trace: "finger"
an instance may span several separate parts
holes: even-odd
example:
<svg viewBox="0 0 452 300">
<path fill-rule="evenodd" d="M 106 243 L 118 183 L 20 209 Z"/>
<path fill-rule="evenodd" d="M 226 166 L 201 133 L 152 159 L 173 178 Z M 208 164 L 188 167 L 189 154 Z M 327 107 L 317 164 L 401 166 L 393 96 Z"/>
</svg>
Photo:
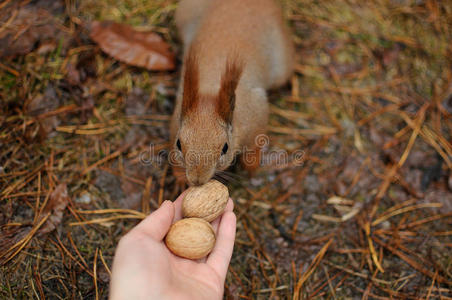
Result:
<svg viewBox="0 0 452 300">
<path fill-rule="evenodd" d="M 222 215 L 227 212 L 232 212 L 233 210 L 234 205 L 233 202 L 231 198 L 230 197 L 225 208 L 223 214 L 216 218 L 211 224 L 213 228 L 216 235 L 218 234 L 218 228 L 221 218 Z"/>
<path fill-rule="evenodd" d="M 173 223 L 181 219 L 182 219 L 182 203 L 186 193 L 186 191 L 183 191 L 173 203 L 175 208 L 175 213 L 173 219 Z"/>
<path fill-rule="evenodd" d="M 215 220 L 210 223 L 215 233 L 215 236 L 218 236 L 218 229 L 220 222 L 222 218 L 222 216 L 220 216 L 215 219 Z M 197 262 L 201 263 L 205 263 L 207 261 L 207 257 L 203 257 L 205 258 L 198 259 Z"/>
<path fill-rule="evenodd" d="M 232 212 L 234 206 L 231 198 L 229 198 L 228 202 L 222 215 L 221 215 L 211 222 L 211 225 L 215 233 L 215 236 L 218 236 L 219 232 L 218 231 L 219 225 L 222 219 L 222 216 L 227 212 Z M 202 259 L 198 261 L 203 263 L 207 261 L 207 257 Z"/>
<path fill-rule="evenodd" d="M 221 220 L 221 216 L 219 217 L 217 217 L 213 222 L 212 220 L 211 225 L 215 233 L 215 235 L 218 235 L 218 228 Z"/>
<path fill-rule="evenodd" d="M 168 231 L 172 223 L 173 218 L 175 213 L 174 204 L 170 201 L 166 199 L 158 209 L 149 215 L 136 226 L 130 233 L 137 232 L 141 232 L 158 241 L 162 240 Z"/>
<path fill-rule="evenodd" d="M 232 199 L 230 197 L 229 199 L 225 209 L 225 212 L 232 212 L 234 208 L 234 204 Z"/>
<path fill-rule="evenodd" d="M 224 281 L 226 276 L 227 271 L 230 261 L 232 254 L 234 244 L 236 228 L 236 217 L 234 213 L 228 210 L 222 217 L 219 225 L 217 238 L 215 246 L 213 250 L 207 259 L 206 263 L 216 271 L 222 281 Z"/>
</svg>

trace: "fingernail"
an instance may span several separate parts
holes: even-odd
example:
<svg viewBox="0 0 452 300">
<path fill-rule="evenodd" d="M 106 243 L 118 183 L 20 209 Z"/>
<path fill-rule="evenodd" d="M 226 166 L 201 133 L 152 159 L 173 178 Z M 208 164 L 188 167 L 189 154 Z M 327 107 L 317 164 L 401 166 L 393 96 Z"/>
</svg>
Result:
<svg viewBox="0 0 452 300">
<path fill-rule="evenodd" d="M 170 200 L 166 200 L 164 201 L 163 201 L 160 207 L 164 207 L 162 206 L 167 205 L 172 202 Z"/>
</svg>

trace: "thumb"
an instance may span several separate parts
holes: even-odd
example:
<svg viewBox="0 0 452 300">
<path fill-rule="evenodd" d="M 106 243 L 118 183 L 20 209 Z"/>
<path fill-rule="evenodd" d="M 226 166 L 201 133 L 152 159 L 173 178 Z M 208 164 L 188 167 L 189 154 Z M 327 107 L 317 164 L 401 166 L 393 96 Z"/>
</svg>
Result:
<svg viewBox="0 0 452 300">
<path fill-rule="evenodd" d="M 133 230 L 134 231 L 143 233 L 148 236 L 155 240 L 160 241 L 164 238 L 170 227 L 172 223 L 174 215 L 174 204 L 170 201 L 166 199 L 159 208 L 148 216 L 136 226 Z"/>
</svg>

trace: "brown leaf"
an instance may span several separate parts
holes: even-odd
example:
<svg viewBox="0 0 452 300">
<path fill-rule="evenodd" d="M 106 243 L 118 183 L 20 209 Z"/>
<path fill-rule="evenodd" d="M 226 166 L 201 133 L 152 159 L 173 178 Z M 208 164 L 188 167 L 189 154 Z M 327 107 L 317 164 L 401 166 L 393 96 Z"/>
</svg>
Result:
<svg viewBox="0 0 452 300">
<path fill-rule="evenodd" d="M 53 85 L 48 85 L 45 90 L 44 95 L 39 95 L 39 94 L 23 105 L 28 115 L 38 118 L 38 122 L 40 127 L 39 134 L 42 139 L 53 135 L 54 130 L 60 123 L 60 119 L 56 116 L 51 116 L 44 118 L 39 118 L 39 116 L 51 111 L 57 109 L 60 104 L 60 101 L 56 93 L 55 89 Z"/>
<path fill-rule="evenodd" d="M 54 51 L 57 47 L 57 43 L 54 41 L 44 41 L 46 42 L 42 42 L 40 46 L 38 47 L 37 52 L 38 54 L 42 55 L 50 53 Z"/>
<path fill-rule="evenodd" d="M 138 32 L 128 25 L 109 22 L 102 22 L 94 21 L 91 25 L 91 31 L 90 36 L 100 47 L 104 51 L 113 57 L 134 66 L 144 67 L 150 70 L 171 70 L 175 68 L 174 55 L 171 51 L 169 45 L 157 34 L 153 32 Z"/>
<path fill-rule="evenodd" d="M 66 78 L 69 84 L 75 86 L 80 84 L 81 82 L 80 77 L 80 73 L 74 65 L 70 63 L 69 62 L 66 66 L 66 69 L 67 73 Z"/>
<path fill-rule="evenodd" d="M 50 217 L 47 220 L 43 225 L 39 231 L 39 235 L 53 231 L 57 225 L 61 223 L 63 215 L 63 212 L 69 202 L 69 198 L 67 190 L 67 184 L 63 183 L 57 186 L 50 196 L 49 200 L 47 204 L 43 209 L 41 217 L 45 216 L 49 213 L 51 213 Z"/>
<path fill-rule="evenodd" d="M 3 24 L 0 34 L 0 57 L 5 57 L 12 58 L 20 55 L 24 55 L 32 51 L 39 45 L 39 53 L 44 54 L 52 50 L 52 44 L 56 45 L 56 41 L 62 38 L 64 46 L 68 45 L 71 40 L 66 33 L 60 30 L 58 26 L 58 20 L 52 15 L 64 7 L 64 2 L 58 1 L 52 1 L 48 7 L 38 5 L 39 0 L 35 2 L 25 6 L 14 3 L 10 6 L 3 8 L 0 18 L 0 23 Z"/>
<path fill-rule="evenodd" d="M 32 230 L 32 226 L 2 226 L 0 229 L 0 265 L 2 265 L 11 253 L 14 248 L 13 247 L 25 237 Z"/>
<path fill-rule="evenodd" d="M 33 228 L 31 225 L 24 225 L 12 227 L 4 226 L 0 227 L 0 265 L 2 265 L 11 259 L 27 244 L 30 239 L 26 237 L 31 233 L 32 235 L 36 232 L 37 236 L 53 231 L 57 225 L 61 223 L 63 216 L 63 212 L 67 205 L 70 199 L 68 195 L 66 183 L 64 183 L 57 186 L 50 196 L 49 200 L 40 215 Z M 39 227 L 43 221 L 44 222 L 40 228 Z M 33 230 L 39 228 L 37 232 Z"/>
</svg>

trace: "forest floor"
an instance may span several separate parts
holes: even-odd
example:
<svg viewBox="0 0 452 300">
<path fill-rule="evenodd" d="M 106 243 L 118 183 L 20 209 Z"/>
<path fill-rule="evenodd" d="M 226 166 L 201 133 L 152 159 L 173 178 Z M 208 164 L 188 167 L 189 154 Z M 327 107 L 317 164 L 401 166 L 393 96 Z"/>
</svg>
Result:
<svg viewBox="0 0 452 300">
<path fill-rule="evenodd" d="M 236 243 L 225 286 L 225 299 L 356 299 L 452 299 L 452 2 L 435 0 L 317 1 L 283 0 L 284 12 L 292 30 L 297 52 L 295 73 L 287 86 L 269 93 L 271 111 L 262 169 L 251 179 L 239 164 L 230 169 L 228 185 L 238 218 Z M 54 0 L 5 0 L 0 6 L 0 299 L 86 299 L 107 297 L 111 264 L 118 240 L 146 214 L 155 210 L 162 201 L 177 197 L 175 179 L 166 160 L 143 163 L 143 157 L 169 148 L 169 124 L 179 77 L 181 47 L 173 21 L 176 2 L 167 0 Z M 158 33 L 170 43 L 178 58 L 176 71 L 154 72 L 121 63 L 105 54 L 90 38 L 86 24 L 95 20 L 111 20 Z"/>
</svg>

